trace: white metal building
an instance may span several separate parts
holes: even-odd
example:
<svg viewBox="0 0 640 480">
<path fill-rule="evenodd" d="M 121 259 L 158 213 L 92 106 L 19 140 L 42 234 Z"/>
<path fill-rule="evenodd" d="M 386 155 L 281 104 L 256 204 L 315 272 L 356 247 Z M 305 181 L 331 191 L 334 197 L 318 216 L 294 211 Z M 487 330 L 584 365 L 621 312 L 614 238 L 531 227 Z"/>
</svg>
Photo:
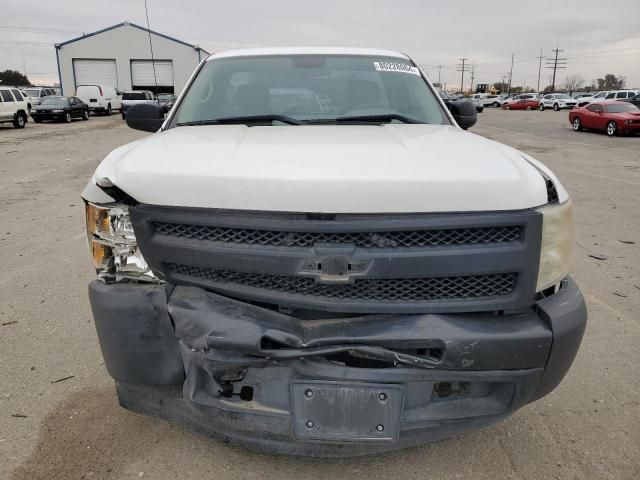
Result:
<svg viewBox="0 0 640 480">
<path fill-rule="evenodd" d="M 64 95 L 73 95 L 77 86 L 91 84 L 113 86 L 120 90 L 141 89 L 155 90 L 156 81 L 160 92 L 179 93 L 196 67 L 209 53 L 199 47 L 128 22 L 124 22 L 119 24 L 88 34 L 55 45 L 60 83 Z M 149 36 L 150 31 L 155 62 L 152 63 Z"/>
</svg>

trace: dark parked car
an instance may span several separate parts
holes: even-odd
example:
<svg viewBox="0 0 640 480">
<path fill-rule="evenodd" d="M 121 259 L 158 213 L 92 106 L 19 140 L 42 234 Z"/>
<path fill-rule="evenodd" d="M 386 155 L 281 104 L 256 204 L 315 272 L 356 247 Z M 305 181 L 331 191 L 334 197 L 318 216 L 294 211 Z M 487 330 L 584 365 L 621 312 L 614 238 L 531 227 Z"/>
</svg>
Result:
<svg viewBox="0 0 640 480">
<path fill-rule="evenodd" d="M 163 113 L 168 113 L 171 109 L 177 98 L 174 94 L 158 94 L 157 98 L 159 106 Z"/>
<path fill-rule="evenodd" d="M 38 123 L 44 120 L 61 120 L 70 123 L 75 118 L 81 118 L 84 120 L 89 120 L 89 106 L 76 97 L 46 96 L 39 105 L 35 106 L 31 113 L 34 122 Z"/>
</svg>

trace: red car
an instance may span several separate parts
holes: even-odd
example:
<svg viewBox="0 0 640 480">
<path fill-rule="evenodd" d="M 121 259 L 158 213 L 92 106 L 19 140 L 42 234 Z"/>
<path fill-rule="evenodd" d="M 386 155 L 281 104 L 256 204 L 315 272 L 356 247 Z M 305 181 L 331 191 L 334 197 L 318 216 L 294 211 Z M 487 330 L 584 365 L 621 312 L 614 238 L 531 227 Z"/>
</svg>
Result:
<svg viewBox="0 0 640 480">
<path fill-rule="evenodd" d="M 604 130 L 610 136 L 614 136 L 621 133 L 627 133 L 640 132 L 640 109 L 636 106 L 630 103 L 624 102 L 594 102 L 570 111 L 569 118 L 575 132 L 583 129 Z"/>
<path fill-rule="evenodd" d="M 506 103 L 501 107 L 506 110 L 531 110 L 539 108 L 539 101 L 531 99 L 522 99 L 520 100 L 515 100 L 511 102 Z"/>
</svg>

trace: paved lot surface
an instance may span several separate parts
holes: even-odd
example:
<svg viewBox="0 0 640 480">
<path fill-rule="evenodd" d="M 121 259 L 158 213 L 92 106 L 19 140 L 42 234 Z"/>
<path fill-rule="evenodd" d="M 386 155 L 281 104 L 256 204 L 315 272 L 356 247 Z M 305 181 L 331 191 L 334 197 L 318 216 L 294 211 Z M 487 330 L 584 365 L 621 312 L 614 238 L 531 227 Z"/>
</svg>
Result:
<svg viewBox="0 0 640 480">
<path fill-rule="evenodd" d="M 640 138 L 607 138 L 604 134 L 571 132 L 565 112 L 509 112 L 486 109 L 473 131 L 519 148 L 547 163 L 561 178 L 575 199 L 577 231 L 573 273 L 585 293 L 591 316 L 582 348 L 568 377 L 553 394 L 525 408 L 501 424 L 421 448 L 369 458 L 327 461 L 252 454 L 156 419 L 140 416 L 118 408 L 111 380 L 104 369 L 86 295 L 86 285 L 93 275 L 87 250 L 80 193 L 99 161 L 114 147 L 146 135 L 126 128 L 117 116 L 71 124 L 30 124 L 22 131 L 0 126 L 0 451 L 0 478 L 23 479 L 217 478 L 338 479 L 511 478 L 640 479 L 640 327 L 637 313 L 640 308 Z"/>
</svg>

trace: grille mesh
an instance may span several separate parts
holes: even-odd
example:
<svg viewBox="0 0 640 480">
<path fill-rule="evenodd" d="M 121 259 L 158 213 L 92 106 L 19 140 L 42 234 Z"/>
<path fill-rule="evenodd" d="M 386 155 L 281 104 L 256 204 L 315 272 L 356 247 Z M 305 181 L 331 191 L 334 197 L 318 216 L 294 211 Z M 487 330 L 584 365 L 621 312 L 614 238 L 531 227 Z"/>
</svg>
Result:
<svg viewBox="0 0 640 480">
<path fill-rule="evenodd" d="M 513 292 L 517 278 L 517 273 L 507 273 L 446 277 L 421 278 L 369 279 L 358 279 L 352 284 L 337 285 L 333 284 L 317 284 L 313 278 L 292 276 L 237 272 L 176 264 L 168 264 L 169 269 L 175 274 L 194 277 L 229 286 L 240 286 L 301 295 L 308 295 L 330 299 L 353 300 L 417 302 L 460 299 L 483 298 L 508 295 Z"/>
<path fill-rule="evenodd" d="M 155 233 L 163 235 L 220 242 L 266 246 L 307 247 L 322 243 L 335 244 L 347 243 L 366 248 L 401 247 L 420 247 L 462 245 L 491 244 L 518 241 L 521 235 L 521 227 L 516 225 L 454 229 L 444 229 L 405 231 L 367 232 L 304 232 L 264 230 L 181 224 L 162 222 L 154 222 Z"/>
</svg>

